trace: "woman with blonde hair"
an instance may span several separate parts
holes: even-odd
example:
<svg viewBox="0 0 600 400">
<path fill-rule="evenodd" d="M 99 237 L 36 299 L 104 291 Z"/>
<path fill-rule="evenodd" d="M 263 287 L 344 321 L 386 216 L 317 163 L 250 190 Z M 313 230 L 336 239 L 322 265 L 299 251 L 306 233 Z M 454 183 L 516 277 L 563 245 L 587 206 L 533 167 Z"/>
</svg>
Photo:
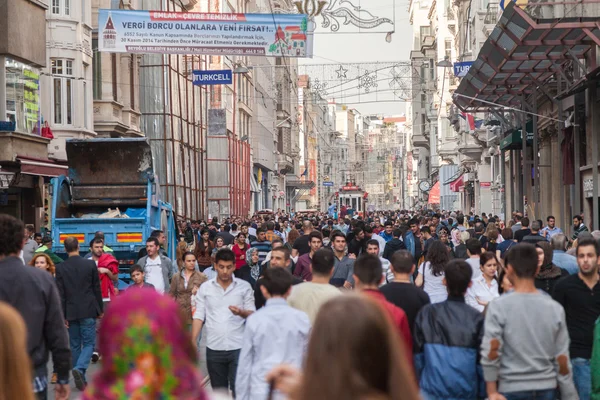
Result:
<svg viewBox="0 0 600 400">
<path fill-rule="evenodd" d="M 398 334 L 384 310 L 372 300 L 360 295 L 350 294 L 336 297 L 324 304 L 319 311 L 312 331 L 303 372 L 297 371 L 293 367 L 284 365 L 275 368 L 267 375 L 267 380 L 273 383 L 275 388 L 288 395 L 291 400 L 329 400 L 333 399 L 356 400 L 418 400 L 419 396 L 415 377 L 410 366 L 405 361 L 405 350 Z"/>
<path fill-rule="evenodd" d="M 32 385 L 31 362 L 28 354 L 26 345 L 27 333 L 25 324 L 19 313 L 12 307 L 6 303 L 0 301 L 0 400 L 11 400 L 15 399 L 26 400 L 34 400 Z"/>
<path fill-rule="evenodd" d="M 36 253 L 29 263 L 29 265 L 48 272 L 53 276 L 55 276 L 56 269 L 55 265 L 51 259 L 47 254 L 43 253 Z"/>
</svg>

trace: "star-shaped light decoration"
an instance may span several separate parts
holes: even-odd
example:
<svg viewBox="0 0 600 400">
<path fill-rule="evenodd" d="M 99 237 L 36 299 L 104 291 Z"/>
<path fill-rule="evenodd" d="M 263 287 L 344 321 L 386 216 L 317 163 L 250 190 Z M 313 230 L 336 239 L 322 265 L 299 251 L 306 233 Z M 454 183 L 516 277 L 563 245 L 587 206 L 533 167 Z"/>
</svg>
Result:
<svg viewBox="0 0 600 400">
<path fill-rule="evenodd" d="M 347 77 L 346 75 L 348 71 L 348 69 L 345 69 L 341 64 L 336 72 L 338 76 L 338 79 L 347 79 Z"/>
</svg>

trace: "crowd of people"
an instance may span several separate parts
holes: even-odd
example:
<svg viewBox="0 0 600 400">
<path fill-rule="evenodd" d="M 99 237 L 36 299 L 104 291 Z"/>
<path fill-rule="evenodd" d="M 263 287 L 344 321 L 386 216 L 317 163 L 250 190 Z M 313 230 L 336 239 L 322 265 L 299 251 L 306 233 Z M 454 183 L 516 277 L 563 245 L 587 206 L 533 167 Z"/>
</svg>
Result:
<svg viewBox="0 0 600 400">
<path fill-rule="evenodd" d="M 248 218 L 213 219 L 180 224 L 180 239 L 174 261 L 167 256 L 164 232 L 154 230 L 129 271 L 132 283 L 125 291 L 118 291 L 118 262 L 98 231 L 85 250 L 73 236 L 63 242 L 68 259 L 59 259 L 32 227 L 6 215 L 0 215 L 0 360 L 0 398 L 45 399 L 52 384 L 57 399 L 69 399 L 71 376 L 83 399 L 209 399 L 224 395 L 240 399 L 422 399 L 427 400 L 600 399 L 600 231 L 589 232 L 580 215 L 573 218 L 573 235 L 568 238 L 550 215 L 544 223 L 515 212 L 507 222 L 497 216 L 425 211 L 372 212 L 364 216 L 337 215 L 331 212 L 297 215 L 280 212 Z M 206 360 L 212 393 L 205 392 L 197 365 L 199 356 Z M 100 371 L 87 379 L 89 362 L 99 362 Z M 206 342 L 206 354 L 197 352 L 201 336 Z M 51 353 L 53 372 L 46 371 Z"/>
</svg>

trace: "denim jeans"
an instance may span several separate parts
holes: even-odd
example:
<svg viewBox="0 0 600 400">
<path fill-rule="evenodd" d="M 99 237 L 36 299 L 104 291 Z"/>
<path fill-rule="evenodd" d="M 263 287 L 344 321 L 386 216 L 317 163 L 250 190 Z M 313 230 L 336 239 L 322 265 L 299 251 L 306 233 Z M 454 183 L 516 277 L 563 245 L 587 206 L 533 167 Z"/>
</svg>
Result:
<svg viewBox="0 0 600 400">
<path fill-rule="evenodd" d="M 571 360 L 572 365 L 573 377 L 574 384 L 577 391 L 579 395 L 580 400 L 590 400 L 591 396 L 591 390 L 592 386 L 591 381 L 591 377 L 590 360 L 582 358 L 575 358 Z"/>
<path fill-rule="evenodd" d="M 207 367 L 212 389 L 229 389 L 232 391 L 235 399 L 235 380 L 239 358 L 240 350 L 222 351 L 217 351 L 207 348 L 206 353 Z"/>
<path fill-rule="evenodd" d="M 76 369 L 82 373 L 84 377 L 90 362 L 92 354 L 94 350 L 96 339 L 96 318 L 86 318 L 78 320 L 69 321 L 69 328 L 68 328 L 72 357 L 73 369 Z"/>
<path fill-rule="evenodd" d="M 557 395 L 556 389 L 547 389 L 549 390 L 526 391 L 502 393 L 504 397 L 508 400 L 555 400 Z"/>
<path fill-rule="evenodd" d="M 35 396 L 36 400 L 47 400 L 48 396 L 47 395 L 48 391 L 47 389 L 41 392 L 35 393 Z"/>
</svg>

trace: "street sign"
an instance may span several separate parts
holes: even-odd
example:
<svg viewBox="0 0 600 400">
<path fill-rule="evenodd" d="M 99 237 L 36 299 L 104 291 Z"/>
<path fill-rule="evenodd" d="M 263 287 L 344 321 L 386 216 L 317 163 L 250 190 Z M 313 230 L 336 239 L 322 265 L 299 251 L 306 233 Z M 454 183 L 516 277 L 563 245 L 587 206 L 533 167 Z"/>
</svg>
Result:
<svg viewBox="0 0 600 400">
<path fill-rule="evenodd" d="M 233 75 L 231 70 L 193 70 L 193 85 L 208 85 L 227 84 L 231 84 L 233 81 Z"/>
<path fill-rule="evenodd" d="M 323 186 L 327 187 L 331 187 L 334 186 L 334 182 L 328 181 L 324 181 L 323 184 Z"/>
<path fill-rule="evenodd" d="M 461 78 L 467 75 L 468 72 L 473 63 L 472 61 L 466 61 L 464 62 L 458 62 L 454 63 L 454 75 Z"/>
</svg>

